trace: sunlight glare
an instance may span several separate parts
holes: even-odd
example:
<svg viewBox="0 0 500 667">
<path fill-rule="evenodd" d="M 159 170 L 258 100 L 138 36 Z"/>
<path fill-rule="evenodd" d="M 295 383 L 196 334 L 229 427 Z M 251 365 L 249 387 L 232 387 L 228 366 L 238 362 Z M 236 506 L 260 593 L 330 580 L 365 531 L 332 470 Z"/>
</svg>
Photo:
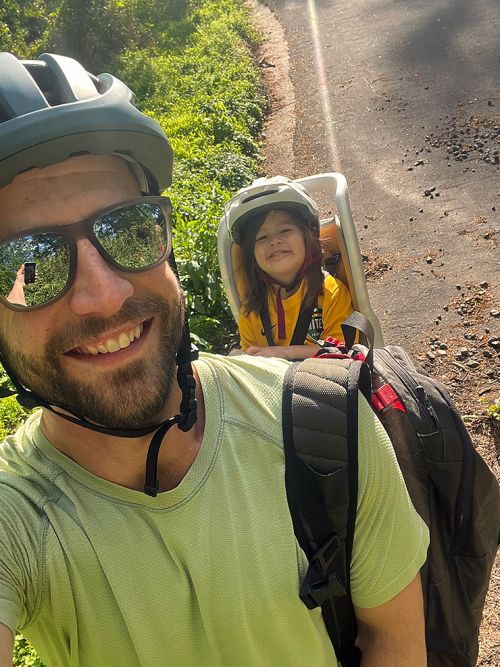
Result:
<svg viewBox="0 0 500 667">
<path fill-rule="evenodd" d="M 334 126 L 324 60 L 323 55 L 323 49 L 319 33 L 316 6 L 315 0 L 308 0 L 308 8 L 311 33 L 314 45 L 315 63 L 325 129 L 329 150 L 329 154 L 328 158 L 332 165 L 331 171 L 341 171 L 341 165 L 333 128 Z"/>
</svg>

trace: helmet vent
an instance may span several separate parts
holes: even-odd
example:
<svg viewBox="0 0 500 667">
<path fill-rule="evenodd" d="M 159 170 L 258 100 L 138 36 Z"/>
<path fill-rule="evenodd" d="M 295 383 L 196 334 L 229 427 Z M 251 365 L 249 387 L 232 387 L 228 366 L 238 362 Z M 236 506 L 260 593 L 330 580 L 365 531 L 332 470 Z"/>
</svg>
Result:
<svg viewBox="0 0 500 667">
<path fill-rule="evenodd" d="M 42 92 L 50 106 L 57 106 L 66 102 L 60 85 L 52 70 L 43 62 L 36 61 L 35 62 L 26 63 L 26 68 Z"/>
<path fill-rule="evenodd" d="M 261 197 L 266 197 L 275 194 L 279 191 L 275 189 L 272 190 L 267 190 L 263 192 L 256 193 L 249 196 L 242 200 L 242 203 L 245 204 L 254 200 Z"/>
<path fill-rule="evenodd" d="M 70 157 L 75 157 L 83 155 L 88 155 L 91 153 L 87 150 L 81 150 L 79 151 L 75 151 L 70 153 Z"/>
</svg>

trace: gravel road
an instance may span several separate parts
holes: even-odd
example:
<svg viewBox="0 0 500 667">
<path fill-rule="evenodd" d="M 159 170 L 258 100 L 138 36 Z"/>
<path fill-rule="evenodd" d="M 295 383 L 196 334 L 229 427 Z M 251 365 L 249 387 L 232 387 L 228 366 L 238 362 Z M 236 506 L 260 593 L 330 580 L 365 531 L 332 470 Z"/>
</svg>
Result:
<svg viewBox="0 0 500 667">
<path fill-rule="evenodd" d="M 373 307 L 381 320 L 386 342 L 402 344 L 429 372 L 447 385 L 463 414 L 472 416 L 467 422 L 478 449 L 499 475 L 500 431 L 486 415 L 487 406 L 500 396 L 500 11 L 498 0 L 285 0 L 248 0 L 264 40 L 258 56 L 270 99 L 270 113 L 264 133 L 263 174 L 299 177 L 326 171 L 340 171 L 346 176 Z M 481 647 L 479 666 L 500 666 L 500 628 L 497 605 L 500 594 L 500 566 L 498 562 L 492 577 L 480 635 Z"/>
</svg>

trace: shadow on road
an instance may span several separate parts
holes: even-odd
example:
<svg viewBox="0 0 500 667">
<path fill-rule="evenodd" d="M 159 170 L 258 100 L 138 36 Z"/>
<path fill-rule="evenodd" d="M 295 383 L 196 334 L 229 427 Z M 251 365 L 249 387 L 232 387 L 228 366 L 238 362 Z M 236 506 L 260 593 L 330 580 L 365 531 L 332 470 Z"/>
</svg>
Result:
<svg viewBox="0 0 500 667">
<path fill-rule="evenodd" d="M 413 10 L 409 11 L 409 20 L 403 23 L 397 33 L 392 35 L 387 55 L 390 62 L 408 65 L 412 68 L 422 67 L 432 69 L 436 78 L 446 77 L 446 85 L 442 88 L 447 95 L 460 93 L 470 95 L 484 86 L 492 84 L 491 94 L 499 93 L 500 39 L 491 40 L 491 24 L 498 24 L 500 8 L 497 0 L 482 0 L 472 3 L 468 0 L 455 0 L 446 6 L 442 3 L 417 3 L 425 6 L 425 11 L 420 11 L 420 19 Z M 404 3 L 384 2 L 373 7 L 378 12 L 394 13 L 394 7 Z"/>
</svg>

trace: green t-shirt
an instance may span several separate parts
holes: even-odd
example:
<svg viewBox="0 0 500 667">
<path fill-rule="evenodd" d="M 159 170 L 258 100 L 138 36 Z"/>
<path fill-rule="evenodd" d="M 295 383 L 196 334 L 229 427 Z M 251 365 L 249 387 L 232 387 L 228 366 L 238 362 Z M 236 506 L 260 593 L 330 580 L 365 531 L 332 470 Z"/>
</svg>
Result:
<svg viewBox="0 0 500 667">
<path fill-rule="evenodd" d="M 237 665 L 243 667 L 316 667 L 337 665 L 319 610 L 308 611 L 298 597 L 299 584 L 308 564 L 295 539 L 285 494 L 281 415 L 282 380 L 288 362 L 247 357 L 227 358 L 204 355 L 197 364 L 206 405 L 206 427 L 200 453 L 179 487 L 152 498 L 94 476 L 51 446 L 39 430 L 39 415 L 32 416 L 16 435 L 8 438 L 0 448 L 0 621 L 13 630 L 18 626 L 50 667 L 140 667 Z M 360 399 L 359 500 L 352 569 L 352 595 L 358 607 L 377 606 L 392 598 L 414 578 L 425 559 L 428 532 L 411 505 L 388 439 L 364 399 Z"/>
</svg>

